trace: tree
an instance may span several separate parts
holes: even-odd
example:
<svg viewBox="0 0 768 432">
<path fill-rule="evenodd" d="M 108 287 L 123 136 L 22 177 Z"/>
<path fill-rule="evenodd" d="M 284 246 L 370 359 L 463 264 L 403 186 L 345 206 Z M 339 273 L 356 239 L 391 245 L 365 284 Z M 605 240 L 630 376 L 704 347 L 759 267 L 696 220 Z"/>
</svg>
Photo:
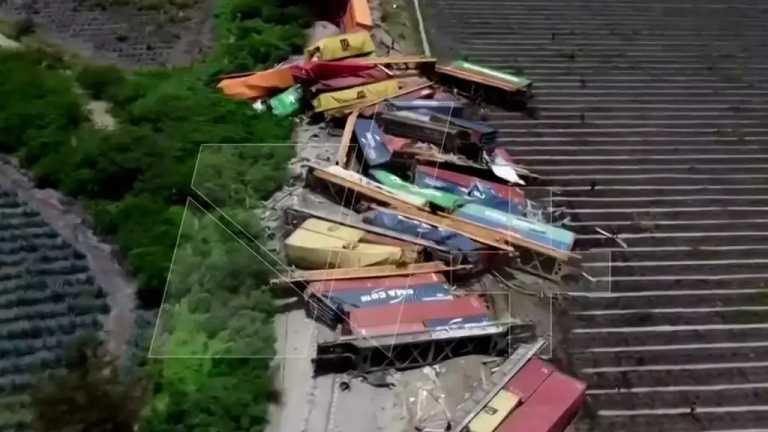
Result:
<svg viewBox="0 0 768 432">
<path fill-rule="evenodd" d="M 142 377 L 124 377 L 116 361 L 95 335 L 79 339 L 67 355 L 65 372 L 32 391 L 33 427 L 34 432 L 134 432 L 139 420 L 149 393 L 149 387 Z"/>
</svg>

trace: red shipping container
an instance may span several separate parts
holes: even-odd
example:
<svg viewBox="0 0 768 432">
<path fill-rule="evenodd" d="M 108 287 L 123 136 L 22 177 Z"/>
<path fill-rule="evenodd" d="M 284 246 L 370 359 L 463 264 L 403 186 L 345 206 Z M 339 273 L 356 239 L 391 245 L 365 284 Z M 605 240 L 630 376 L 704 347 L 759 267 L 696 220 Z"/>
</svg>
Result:
<svg viewBox="0 0 768 432">
<path fill-rule="evenodd" d="M 526 363 L 526 365 L 508 381 L 504 388 L 516 395 L 520 398 L 520 402 L 523 403 L 529 399 L 536 391 L 556 370 L 552 365 L 538 358 L 534 357 Z"/>
<path fill-rule="evenodd" d="M 310 283 L 308 289 L 312 292 L 317 294 L 333 292 L 369 290 L 379 288 L 395 288 L 412 287 L 422 285 L 437 283 L 446 283 L 446 279 L 442 274 L 436 273 L 428 273 L 426 274 L 418 274 L 409 276 L 397 277 L 373 278 L 323 281 Z"/>
<path fill-rule="evenodd" d="M 312 61 L 290 67 L 294 78 L 298 82 L 304 84 L 312 85 L 318 82 L 335 79 L 343 77 L 355 76 L 373 70 L 380 69 L 377 65 L 358 62 L 350 60 L 344 61 Z"/>
<path fill-rule="evenodd" d="M 423 332 L 428 329 L 421 323 L 400 323 L 398 324 L 391 324 L 361 329 L 357 334 L 361 336 L 373 337 L 380 336 L 396 336 Z"/>
<path fill-rule="evenodd" d="M 350 311 L 349 329 L 355 334 L 360 334 L 369 336 L 387 334 L 401 334 L 407 332 L 422 331 L 427 329 L 426 321 L 440 320 L 463 319 L 473 320 L 490 318 L 487 306 L 483 299 L 478 296 L 472 295 L 444 301 L 407 304 L 396 304 L 364 309 L 357 309 Z"/>
<path fill-rule="evenodd" d="M 499 427 L 495 432 L 563 432 L 576 416 L 585 399 L 586 385 L 582 382 L 559 372 L 553 372 L 537 389 L 526 402 L 512 412 Z"/>
<path fill-rule="evenodd" d="M 312 87 L 313 92 L 317 93 L 331 91 L 335 91 L 370 84 L 385 80 L 390 79 L 394 76 L 382 68 L 377 68 L 358 72 L 352 75 L 329 79 L 320 81 Z"/>
</svg>

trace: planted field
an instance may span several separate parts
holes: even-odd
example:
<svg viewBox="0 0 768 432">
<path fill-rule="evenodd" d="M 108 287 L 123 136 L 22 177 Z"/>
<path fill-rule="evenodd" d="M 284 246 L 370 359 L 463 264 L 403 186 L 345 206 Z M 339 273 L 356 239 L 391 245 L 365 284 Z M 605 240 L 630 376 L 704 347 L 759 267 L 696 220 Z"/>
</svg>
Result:
<svg viewBox="0 0 768 432">
<path fill-rule="evenodd" d="M 27 390 L 48 373 L 53 373 L 62 368 L 67 345 L 80 335 L 100 331 L 103 316 L 110 311 L 103 290 L 95 284 L 83 255 L 61 239 L 57 232 L 47 225 L 37 212 L 20 202 L 15 194 L 0 189 L 0 430 L 25 430 L 29 421 Z"/>
<path fill-rule="evenodd" d="M 0 2 L 0 15 L 16 18 L 30 18 L 34 27 L 55 37 L 58 43 L 75 48 L 102 59 L 128 66 L 148 66 L 162 64 L 188 64 L 210 48 L 213 41 L 213 30 L 209 16 L 210 2 L 194 0 L 185 1 L 141 0 L 65 0 L 49 2 Z"/>
</svg>

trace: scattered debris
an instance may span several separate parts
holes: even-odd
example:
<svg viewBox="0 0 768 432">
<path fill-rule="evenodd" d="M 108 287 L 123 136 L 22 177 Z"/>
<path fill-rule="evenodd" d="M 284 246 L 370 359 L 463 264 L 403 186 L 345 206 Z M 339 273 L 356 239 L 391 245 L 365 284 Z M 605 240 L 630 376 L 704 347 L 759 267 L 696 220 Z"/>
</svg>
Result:
<svg viewBox="0 0 768 432">
<path fill-rule="evenodd" d="M 313 34 L 326 33 L 325 37 L 314 38 L 303 59 L 292 59 L 267 71 L 223 77 L 218 87 L 230 97 L 249 100 L 257 111 L 269 110 L 278 116 L 308 115 L 299 132 L 308 142 L 294 161 L 294 171 L 303 177 L 303 187 L 269 203 L 265 218 L 271 225 L 277 214 L 283 214 L 274 236 L 290 270 L 271 283 L 276 288 L 289 285 L 300 290 L 306 316 L 321 324 L 313 366 L 315 375 L 349 372 L 374 387 L 393 388 L 391 371 L 420 368 L 431 378 L 417 390 L 409 407 L 415 430 L 464 430 L 494 430 L 538 403 L 501 386 L 490 393 L 482 408 L 466 422 L 446 406 L 447 395 L 440 385 L 438 362 L 471 354 L 506 358 L 535 338 L 534 324 L 511 317 L 507 305 L 485 289 L 473 285 L 477 278 L 499 269 L 514 269 L 556 281 L 580 262 L 574 251 L 575 234 L 561 227 L 567 209 L 541 205 L 521 188 L 538 177 L 515 161 L 512 154 L 497 143 L 498 130 L 487 123 L 486 104 L 523 109 L 532 95 L 532 82 L 524 77 L 463 61 L 441 64 L 431 57 L 376 57 L 370 12 L 365 0 L 350 0 L 340 21 L 344 34 L 329 25 L 318 24 Z M 493 284 L 503 289 L 538 295 L 523 282 Z M 338 145 L 314 153 L 308 148 L 330 137 L 340 137 Z M 351 391 L 346 379 L 337 384 L 342 392 Z M 508 372 L 502 364 L 495 369 L 496 375 Z M 483 384 L 495 384 L 494 380 L 483 376 Z M 541 415 L 540 424 L 550 419 Z"/>
<path fill-rule="evenodd" d="M 448 266 L 441 262 L 427 262 L 404 266 L 388 265 L 354 269 L 340 269 L 308 271 L 298 271 L 287 274 L 281 278 L 272 280 L 271 285 L 281 285 L 286 283 L 352 279 L 359 278 L 372 278 L 376 277 L 381 278 L 393 276 L 407 275 L 414 275 L 423 273 L 444 272 L 456 272 L 468 270 L 472 267 L 467 265 L 453 266 Z"/>
<path fill-rule="evenodd" d="M 623 240 L 619 238 L 619 234 L 612 234 L 598 227 L 593 228 L 600 234 L 617 242 L 622 248 L 627 249 L 628 247 L 627 243 L 623 241 Z"/>
<path fill-rule="evenodd" d="M 390 375 L 389 371 L 379 371 L 360 375 L 361 380 L 370 385 L 374 387 L 393 389 L 397 385 L 390 380 Z"/>
</svg>

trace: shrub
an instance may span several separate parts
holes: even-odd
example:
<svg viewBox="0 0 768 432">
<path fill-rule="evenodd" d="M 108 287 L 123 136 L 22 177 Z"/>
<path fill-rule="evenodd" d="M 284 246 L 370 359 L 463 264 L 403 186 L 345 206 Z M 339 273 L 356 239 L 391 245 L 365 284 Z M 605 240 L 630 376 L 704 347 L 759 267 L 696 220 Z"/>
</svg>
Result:
<svg viewBox="0 0 768 432">
<path fill-rule="evenodd" d="M 92 98 L 97 99 L 106 99 L 106 95 L 113 91 L 118 91 L 119 87 L 122 86 L 126 79 L 123 73 L 119 68 L 109 65 L 85 65 L 77 74 L 76 80 L 81 87 L 89 93 Z"/>
<path fill-rule="evenodd" d="M 18 40 L 24 37 L 35 33 L 36 29 L 36 24 L 34 20 L 30 17 L 26 17 L 18 21 L 13 24 L 10 36 L 13 40 L 14 39 Z"/>
<path fill-rule="evenodd" d="M 4 52 L 0 51 L 0 74 L 3 78 L 0 82 L 0 100 L 14 102 L 4 105 L 0 112 L 0 151 L 10 152 L 31 147 L 26 162 L 34 163 L 53 146 L 60 146 L 68 143 L 71 135 L 85 119 L 81 102 L 73 90 L 72 81 L 69 77 L 57 71 L 47 71 L 41 67 L 48 58 L 39 52 Z"/>
</svg>

